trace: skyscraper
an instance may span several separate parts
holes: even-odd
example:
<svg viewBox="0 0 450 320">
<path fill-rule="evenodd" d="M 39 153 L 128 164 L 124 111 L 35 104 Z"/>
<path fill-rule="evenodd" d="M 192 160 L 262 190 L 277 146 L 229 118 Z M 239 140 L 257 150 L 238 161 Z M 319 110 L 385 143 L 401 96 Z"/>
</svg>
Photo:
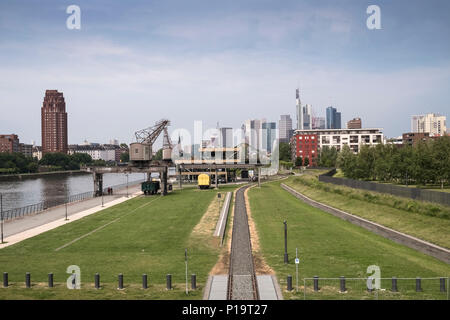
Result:
<svg viewBox="0 0 450 320">
<path fill-rule="evenodd" d="M 276 133 L 276 123 L 274 122 L 266 122 L 262 124 L 263 134 L 263 138 L 262 136 L 263 142 L 262 149 L 264 150 L 265 149 L 268 153 L 272 153 L 272 149 L 275 139 L 277 138 Z"/>
<path fill-rule="evenodd" d="M 292 135 L 292 120 L 290 116 L 291 115 L 282 115 L 280 116 L 279 125 L 279 141 L 282 142 L 289 142 Z"/>
<path fill-rule="evenodd" d="M 306 104 L 303 108 L 303 130 L 308 130 L 312 129 L 312 107 L 310 104 Z"/>
<path fill-rule="evenodd" d="M 299 130 L 303 130 L 303 109 L 301 103 L 299 88 L 297 88 L 296 91 L 296 116 L 297 124 L 296 128 Z"/>
<path fill-rule="evenodd" d="M 43 105 L 41 109 L 41 119 L 42 141 L 42 153 L 57 152 L 67 153 L 68 149 L 67 126 L 67 114 L 65 108 L 65 103 L 63 93 L 56 90 L 46 90 Z"/>
<path fill-rule="evenodd" d="M 329 129 L 341 129 L 341 113 L 336 111 L 338 110 L 336 109 L 331 106 L 326 109 L 326 128 Z"/>
</svg>

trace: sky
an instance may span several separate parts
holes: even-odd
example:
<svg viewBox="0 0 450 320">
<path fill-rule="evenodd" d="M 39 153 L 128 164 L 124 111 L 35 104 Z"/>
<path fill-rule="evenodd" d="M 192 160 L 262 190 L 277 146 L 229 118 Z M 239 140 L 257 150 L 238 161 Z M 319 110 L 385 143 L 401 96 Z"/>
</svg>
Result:
<svg viewBox="0 0 450 320">
<path fill-rule="evenodd" d="M 56 89 L 64 93 L 68 115 L 69 145 L 85 141 L 107 143 L 114 138 L 126 143 L 134 142 L 134 131 L 151 126 L 162 117 L 171 120 L 171 130 L 184 128 L 192 132 L 195 120 L 202 120 L 204 128 L 226 127 L 239 128 L 245 120 L 263 118 L 277 123 L 281 114 L 290 114 L 295 126 L 295 88 L 300 87 L 302 103 L 312 105 L 315 116 L 325 116 L 325 108 L 332 105 L 342 113 L 342 125 L 354 117 L 362 117 L 363 127 L 382 128 L 387 137 L 394 137 L 410 130 L 411 115 L 433 112 L 449 116 L 450 84 L 450 1 L 446 0 L 353 0 L 277 1 L 259 0 L 219 1 L 213 0 L 115 1 L 73 0 L 39 1 L 1 0 L 0 5 L 0 134 L 16 133 L 21 142 L 41 144 L 41 108 L 46 89 Z M 75 4 L 81 8 L 81 29 L 69 30 L 66 25 L 68 6 Z M 379 5 L 381 13 L 381 29 L 369 30 L 366 25 L 368 5 Z"/>
</svg>

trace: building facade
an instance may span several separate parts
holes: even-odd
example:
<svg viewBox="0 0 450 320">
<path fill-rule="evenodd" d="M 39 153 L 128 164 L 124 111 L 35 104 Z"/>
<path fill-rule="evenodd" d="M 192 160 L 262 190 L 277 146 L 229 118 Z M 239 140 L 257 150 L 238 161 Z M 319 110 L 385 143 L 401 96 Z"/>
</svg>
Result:
<svg viewBox="0 0 450 320">
<path fill-rule="evenodd" d="M 263 138 L 263 149 L 267 150 L 268 153 L 272 153 L 273 149 L 274 143 L 277 137 L 276 124 L 275 122 L 266 122 L 262 124 Z"/>
<path fill-rule="evenodd" d="M 317 161 L 317 155 L 324 146 L 331 148 L 335 147 L 338 152 L 347 144 L 354 153 L 358 153 L 362 145 L 374 145 L 384 143 L 384 136 L 381 129 L 373 128 L 368 128 L 366 129 L 340 129 L 308 130 L 296 130 L 291 141 L 291 152 L 293 156 L 293 161 L 295 161 L 295 157 L 300 156 L 304 159 L 304 155 L 308 155 L 311 164 L 314 157 Z"/>
<path fill-rule="evenodd" d="M 296 158 L 302 157 L 302 163 L 305 163 L 305 159 L 308 158 L 309 166 L 317 166 L 318 159 L 319 145 L 319 138 L 318 134 L 311 131 L 303 131 L 295 133 L 291 141 L 291 149 L 292 159 L 295 164 Z"/>
<path fill-rule="evenodd" d="M 325 117 L 312 117 L 312 123 L 311 128 L 312 130 L 319 129 L 324 129 L 326 128 L 326 124 Z"/>
<path fill-rule="evenodd" d="M 23 154 L 27 157 L 32 157 L 33 155 L 33 145 L 29 144 L 19 143 L 19 152 Z"/>
<path fill-rule="evenodd" d="M 46 90 L 43 105 L 41 109 L 41 119 L 42 141 L 42 150 L 43 154 L 51 152 L 56 152 L 67 153 L 68 149 L 67 124 L 67 115 L 65 107 L 66 107 L 63 95 L 64 94 L 55 90 Z"/>
<path fill-rule="evenodd" d="M 402 136 L 402 144 L 405 145 L 410 145 L 414 146 L 421 141 L 426 141 L 432 138 L 428 132 L 410 132 L 408 133 L 403 133 Z"/>
<path fill-rule="evenodd" d="M 338 110 L 337 109 L 331 106 L 326 109 L 326 129 L 341 129 L 341 113 L 336 111 Z"/>
<path fill-rule="evenodd" d="M 1 135 L 0 136 L 0 152 L 8 152 L 6 153 L 20 152 L 19 139 L 17 135 L 15 134 L 3 134 Z"/>
<path fill-rule="evenodd" d="M 290 116 L 291 115 L 282 115 L 280 116 L 279 125 L 279 141 L 288 143 L 290 141 L 292 134 L 292 120 Z"/>
<path fill-rule="evenodd" d="M 296 90 L 296 121 L 297 121 L 296 125 L 296 129 L 298 130 L 302 130 L 303 128 L 303 121 L 304 123 L 303 116 L 303 110 L 300 97 L 300 92 L 298 87 Z"/>
<path fill-rule="evenodd" d="M 347 129 L 361 129 L 362 127 L 362 123 L 361 118 L 358 117 L 348 121 L 347 124 Z"/>
<path fill-rule="evenodd" d="M 447 130 L 446 127 L 446 117 L 439 114 L 431 113 L 424 115 L 413 115 L 411 119 L 411 131 L 414 133 L 429 133 L 430 136 L 444 136 Z"/>
</svg>

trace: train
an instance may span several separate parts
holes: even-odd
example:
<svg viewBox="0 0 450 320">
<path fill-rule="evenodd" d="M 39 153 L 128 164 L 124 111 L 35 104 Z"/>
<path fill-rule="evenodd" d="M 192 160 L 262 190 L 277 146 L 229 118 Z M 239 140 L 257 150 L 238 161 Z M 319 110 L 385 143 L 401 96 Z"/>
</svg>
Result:
<svg viewBox="0 0 450 320">
<path fill-rule="evenodd" d="M 211 184 L 211 179 L 210 175 L 206 174 L 200 174 L 198 177 L 198 187 L 201 189 L 206 189 L 210 188 Z"/>
</svg>

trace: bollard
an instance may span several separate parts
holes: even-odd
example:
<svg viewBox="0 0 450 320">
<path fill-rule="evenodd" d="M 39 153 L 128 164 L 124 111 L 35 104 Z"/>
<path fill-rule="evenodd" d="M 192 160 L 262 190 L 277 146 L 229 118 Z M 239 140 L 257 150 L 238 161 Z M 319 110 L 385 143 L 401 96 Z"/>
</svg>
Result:
<svg viewBox="0 0 450 320">
<path fill-rule="evenodd" d="M 345 286 L 345 278 L 346 277 L 342 276 L 340 278 L 340 292 L 346 292 L 347 290 Z"/>
<path fill-rule="evenodd" d="M 48 287 L 51 288 L 53 287 L 53 273 L 49 273 L 48 276 Z"/>
<path fill-rule="evenodd" d="M 421 283 L 421 279 L 422 278 L 418 277 L 416 279 L 416 292 L 422 292 Z"/>
<path fill-rule="evenodd" d="M 319 291 L 319 286 L 318 284 L 319 278 L 318 276 L 314 276 L 314 291 L 317 291 L 315 292 Z"/>
<path fill-rule="evenodd" d="M 123 274 L 119 274 L 118 277 L 118 288 L 119 290 L 123 289 Z"/>
<path fill-rule="evenodd" d="M 394 292 L 398 292 L 397 283 L 397 279 L 396 277 L 392 277 L 392 287 L 391 291 Z"/>
<path fill-rule="evenodd" d="M 368 279 L 367 283 L 366 281 L 367 290 L 369 293 L 373 291 L 373 281 L 370 277 L 370 279 Z"/>
<path fill-rule="evenodd" d="M 29 272 L 26 272 L 26 278 L 25 280 L 26 288 L 30 288 L 31 286 L 31 276 Z"/>
<path fill-rule="evenodd" d="M 100 289 L 100 276 L 97 272 L 95 275 L 95 289 Z"/>
<path fill-rule="evenodd" d="M 440 292 L 446 292 L 445 283 L 445 278 L 440 278 Z"/>
<path fill-rule="evenodd" d="M 293 287 L 292 289 L 292 277 L 293 276 L 289 275 L 287 277 L 287 291 L 292 291 Z"/>
<path fill-rule="evenodd" d="M 3 274 L 3 287 L 6 287 L 4 288 L 8 287 L 8 274 L 9 273 L 5 272 Z"/>
<path fill-rule="evenodd" d="M 147 274 L 143 274 L 142 279 L 142 285 L 143 289 L 147 289 L 148 288 L 147 279 Z"/>
<path fill-rule="evenodd" d="M 196 288 L 196 274 L 192 274 L 191 277 L 191 289 L 195 290 Z"/>
<path fill-rule="evenodd" d="M 171 274 L 167 274 L 166 277 L 166 288 L 167 290 L 171 290 L 172 288 L 172 280 L 171 276 L 172 278 Z"/>
</svg>

